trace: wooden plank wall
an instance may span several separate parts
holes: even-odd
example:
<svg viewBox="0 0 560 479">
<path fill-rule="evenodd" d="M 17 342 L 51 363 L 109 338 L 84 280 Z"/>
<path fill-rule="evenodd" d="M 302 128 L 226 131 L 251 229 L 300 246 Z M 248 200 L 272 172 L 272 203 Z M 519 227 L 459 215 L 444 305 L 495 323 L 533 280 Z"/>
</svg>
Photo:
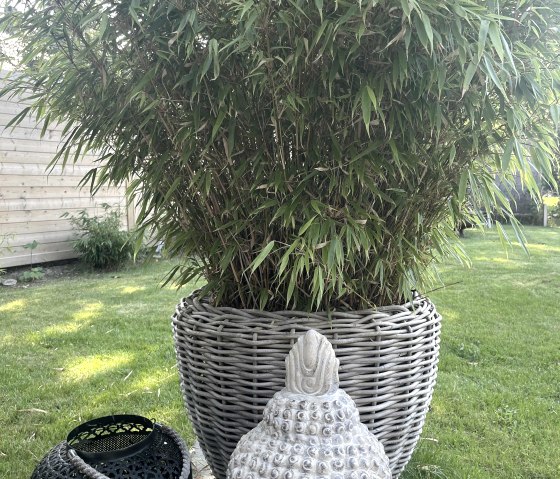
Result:
<svg viewBox="0 0 560 479">
<path fill-rule="evenodd" d="M 124 188 L 104 188 L 92 198 L 88 188 L 79 188 L 78 183 L 85 173 L 91 169 L 96 159 L 95 155 L 87 155 L 76 164 L 67 166 L 64 170 L 60 167 L 47 171 L 47 166 L 55 153 L 61 140 L 61 126 L 50 129 L 40 138 L 41 129 L 32 118 L 27 118 L 16 128 L 5 128 L 10 119 L 25 107 L 22 101 L 0 97 L 0 268 L 30 264 L 30 252 L 23 246 L 36 240 L 39 244 L 33 252 L 33 264 L 77 257 L 72 248 L 72 240 L 76 235 L 68 219 L 60 218 L 65 211 L 74 214 L 85 208 L 92 215 L 103 213 L 102 202 L 121 208 L 123 215 L 123 227 L 130 229 L 134 226 L 134 213 L 126 210 Z M 2 76 L 0 72 L 0 86 Z"/>
</svg>

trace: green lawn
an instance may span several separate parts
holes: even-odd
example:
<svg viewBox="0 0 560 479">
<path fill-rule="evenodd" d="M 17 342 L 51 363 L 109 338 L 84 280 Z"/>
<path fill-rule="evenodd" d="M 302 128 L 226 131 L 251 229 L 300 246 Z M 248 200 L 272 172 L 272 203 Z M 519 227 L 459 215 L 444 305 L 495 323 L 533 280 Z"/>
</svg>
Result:
<svg viewBox="0 0 560 479">
<path fill-rule="evenodd" d="M 163 262 L 152 265 L 135 267 L 117 273 L 89 274 L 67 279 L 51 280 L 45 284 L 14 290 L 0 289 L 0 446 L 0 479 L 28 479 L 37 461 L 54 445 L 63 440 L 71 429 L 83 421 L 108 414 L 128 412 L 154 418 L 175 428 L 187 439 L 193 438 L 183 407 L 175 364 L 170 318 L 180 297 L 193 288 L 188 286 L 180 292 L 170 287 L 162 289 L 157 285 L 172 263 Z"/>
<path fill-rule="evenodd" d="M 441 268 L 443 281 L 448 284 L 461 282 L 430 294 L 443 317 L 441 355 L 436 389 L 419 448 L 402 479 L 437 477 L 473 479 L 560 479 L 560 229 L 526 228 L 530 258 L 518 247 L 505 254 L 495 233 L 466 232 L 465 246 L 472 259 L 472 268 L 467 270 L 451 265 Z"/>
<path fill-rule="evenodd" d="M 533 479 L 560 478 L 560 229 L 527 228 L 530 258 L 515 247 L 507 256 L 494 233 L 467 232 L 464 242 L 474 262 L 471 270 L 448 264 L 441 268 L 445 284 L 461 282 L 430 294 L 444 318 L 438 385 L 420 444 L 402 479 L 439 477 L 479 479 Z M 89 274 L 15 290 L 0 289 L 0 478 L 28 479 L 36 462 L 74 426 L 87 419 L 111 413 L 132 412 L 155 418 L 174 427 L 188 439 L 192 438 L 180 395 L 170 329 L 170 316 L 177 301 L 195 286 L 186 286 L 181 292 L 156 286 L 172 263 L 164 262 L 103 275 Z"/>
</svg>

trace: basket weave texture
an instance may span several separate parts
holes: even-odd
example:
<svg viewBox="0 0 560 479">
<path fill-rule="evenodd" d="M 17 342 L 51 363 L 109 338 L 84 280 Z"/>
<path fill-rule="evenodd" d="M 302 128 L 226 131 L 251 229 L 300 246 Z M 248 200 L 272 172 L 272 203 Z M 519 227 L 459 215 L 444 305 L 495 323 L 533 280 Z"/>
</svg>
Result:
<svg viewBox="0 0 560 479">
<path fill-rule="evenodd" d="M 355 401 L 362 421 L 380 440 L 390 461 L 393 478 L 397 478 L 408 462 L 420 435 L 436 381 L 441 318 L 430 301 L 419 298 L 407 304 L 353 312 L 312 313 L 293 311 L 270 312 L 222 307 L 218 308 L 197 299 L 195 293 L 179 302 L 172 320 L 181 386 L 186 405 L 206 458 L 217 479 L 225 479 L 228 461 L 239 439 L 261 421 L 264 408 L 271 397 L 285 386 L 285 358 L 298 337 L 310 329 L 315 329 L 330 340 L 340 362 L 339 377 L 341 386 Z"/>
</svg>

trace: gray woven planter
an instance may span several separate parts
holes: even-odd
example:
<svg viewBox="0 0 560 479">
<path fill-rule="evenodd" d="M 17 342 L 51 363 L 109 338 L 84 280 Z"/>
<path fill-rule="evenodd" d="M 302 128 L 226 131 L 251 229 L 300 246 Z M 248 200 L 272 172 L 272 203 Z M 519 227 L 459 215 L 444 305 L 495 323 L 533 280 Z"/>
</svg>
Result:
<svg viewBox="0 0 560 479">
<path fill-rule="evenodd" d="M 284 386 L 285 357 L 299 336 L 309 329 L 315 329 L 329 338 L 340 361 L 340 386 L 356 401 L 361 419 L 383 444 L 391 465 L 393 478 L 397 478 L 409 460 L 419 438 L 435 385 L 439 349 L 440 317 L 432 303 L 425 299 L 418 299 L 401 306 L 391 306 L 367 311 L 324 313 L 309 313 L 294 311 L 268 312 L 221 307 L 216 308 L 191 296 L 180 301 L 173 319 L 174 337 L 182 390 L 188 411 L 206 458 L 217 479 L 225 479 L 229 458 L 241 436 L 256 426 L 269 399 Z"/>
</svg>

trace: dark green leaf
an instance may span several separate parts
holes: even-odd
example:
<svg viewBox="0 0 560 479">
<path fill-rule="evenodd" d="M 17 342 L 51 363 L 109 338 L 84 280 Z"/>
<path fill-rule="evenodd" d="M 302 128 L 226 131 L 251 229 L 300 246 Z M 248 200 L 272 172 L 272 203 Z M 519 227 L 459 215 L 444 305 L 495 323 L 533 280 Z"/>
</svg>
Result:
<svg viewBox="0 0 560 479">
<path fill-rule="evenodd" d="M 480 27 L 479 31 L 477 49 L 478 47 L 478 56 L 477 54 L 478 61 L 480 61 L 484 52 L 486 45 L 486 41 L 490 25 L 490 20 L 481 20 Z"/>
<path fill-rule="evenodd" d="M 471 62 L 468 66 L 463 80 L 462 91 L 462 96 L 466 95 L 465 94 L 469 89 L 472 80 L 477 70 L 477 65 L 473 62 Z"/>
<path fill-rule="evenodd" d="M 251 273 L 254 273 L 257 268 L 258 268 L 272 250 L 275 244 L 275 240 L 271 241 L 263 248 L 259 254 L 250 265 L 251 269 Z"/>
</svg>

